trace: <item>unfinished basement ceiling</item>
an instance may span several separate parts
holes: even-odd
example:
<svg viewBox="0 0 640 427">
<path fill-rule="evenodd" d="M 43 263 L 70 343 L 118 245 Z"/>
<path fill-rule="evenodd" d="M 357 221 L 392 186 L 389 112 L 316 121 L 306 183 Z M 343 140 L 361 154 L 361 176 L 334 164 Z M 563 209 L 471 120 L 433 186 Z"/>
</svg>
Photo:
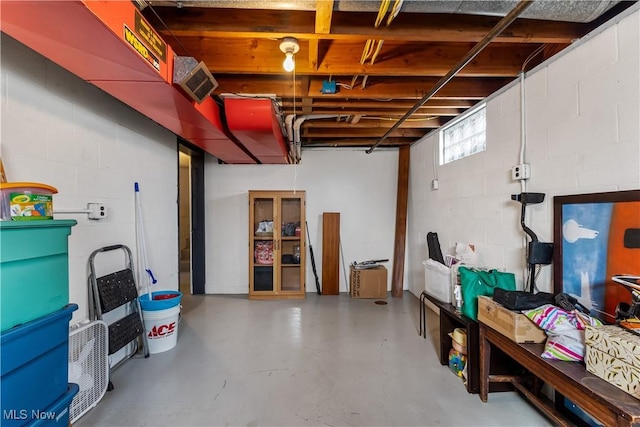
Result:
<svg viewBox="0 0 640 427">
<path fill-rule="evenodd" d="M 571 1 L 547 0 L 534 2 L 521 16 L 522 18 L 574 22 L 589 22 L 597 18 L 616 4 L 621 0 L 587 1 Z M 496 16 L 504 16 L 516 6 L 518 1 L 474 1 L 407 0 L 402 2 L 401 11 L 405 13 L 445 13 Z M 181 1 L 147 1 L 148 4 L 174 7 L 202 7 L 247 9 L 316 11 L 318 2 L 315 0 L 301 0 L 293 1 L 271 0 L 258 1 L 252 0 L 226 0 L 194 1 L 185 0 Z M 376 0 L 337 0 L 333 2 L 333 11 L 356 12 L 378 12 L 381 2 Z"/>
<path fill-rule="evenodd" d="M 383 14 L 380 1 L 272 1 L 186 1 L 147 1 L 142 13 L 178 55 L 191 56 L 206 64 L 219 85 L 213 94 L 223 106 L 225 96 L 269 96 L 276 100 L 284 124 L 286 115 L 307 116 L 299 128 L 301 149 L 312 147 L 371 147 L 509 12 L 520 2 L 513 1 L 391 1 Z M 539 1 L 532 2 L 529 8 L 408 119 L 387 137 L 379 147 L 410 145 L 432 130 L 446 123 L 514 80 L 522 70 L 527 71 L 554 55 L 635 3 L 631 1 Z M 299 43 L 294 74 L 285 72 L 282 66 L 284 55 L 278 47 L 284 37 L 295 37 Z M 336 93 L 322 93 L 327 82 L 336 83 Z M 393 17 L 394 5 L 399 12 Z"/>
</svg>

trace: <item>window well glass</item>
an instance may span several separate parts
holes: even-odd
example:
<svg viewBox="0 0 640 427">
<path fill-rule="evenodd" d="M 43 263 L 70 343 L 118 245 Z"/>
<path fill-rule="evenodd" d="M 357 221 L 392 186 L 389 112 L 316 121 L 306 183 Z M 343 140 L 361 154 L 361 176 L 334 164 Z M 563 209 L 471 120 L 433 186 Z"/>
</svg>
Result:
<svg viewBox="0 0 640 427">
<path fill-rule="evenodd" d="M 440 164 L 445 164 L 485 150 L 486 148 L 486 109 L 484 105 L 482 107 L 444 127 L 440 133 Z"/>
</svg>

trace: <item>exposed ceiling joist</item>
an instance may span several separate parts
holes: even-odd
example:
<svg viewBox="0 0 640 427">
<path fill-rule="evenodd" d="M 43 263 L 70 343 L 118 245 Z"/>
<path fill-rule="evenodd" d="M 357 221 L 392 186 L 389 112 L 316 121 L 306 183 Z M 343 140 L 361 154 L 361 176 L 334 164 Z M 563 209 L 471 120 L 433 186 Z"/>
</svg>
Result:
<svg viewBox="0 0 640 427">
<path fill-rule="evenodd" d="M 330 16 L 330 32 L 316 31 L 316 17 L 320 16 L 326 20 L 325 2 L 319 1 L 321 9 L 315 12 L 289 11 L 285 14 L 278 10 L 229 10 L 201 9 L 196 11 L 184 10 L 164 19 L 175 36 L 180 38 L 185 37 L 235 39 L 260 39 L 266 36 L 277 39 L 288 36 L 302 40 L 365 41 L 369 39 L 384 39 L 385 41 L 438 42 L 472 43 L 477 42 L 499 21 L 499 17 L 439 14 L 400 14 L 389 27 L 383 26 L 374 29 L 375 14 L 358 12 L 333 12 Z M 522 43 L 569 43 L 582 35 L 587 24 L 566 22 L 526 20 L 513 24 L 509 31 L 497 37 L 495 42 Z M 170 36 L 168 30 L 159 28 L 159 33 Z"/>
<path fill-rule="evenodd" d="M 405 0 L 398 14 L 387 27 L 387 14 L 376 29 L 374 25 L 381 4 L 379 0 L 296 0 L 285 9 L 282 2 L 273 0 L 235 0 L 183 1 L 183 8 L 176 8 L 176 2 L 155 0 L 142 12 L 178 54 L 193 56 L 205 62 L 220 85 L 215 93 L 273 94 L 284 116 L 322 114 L 341 115 L 341 120 L 307 120 L 302 123 L 301 147 L 364 146 L 374 144 L 381 131 L 388 130 L 434 87 L 515 5 L 514 1 L 477 2 L 473 1 L 439 2 L 435 1 Z M 529 70 L 562 50 L 634 3 L 602 0 L 583 2 L 557 0 L 536 2 L 499 34 L 474 58 L 396 130 L 408 130 L 388 137 L 381 145 L 385 147 L 411 144 L 434 128 L 446 123 L 511 82 L 523 71 Z M 299 42 L 295 74 L 285 73 L 282 68 L 283 56 L 278 47 L 281 39 L 294 36 Z M 384 41 L 372 65 L 371 60 L 360 62 L 366 40 Z M 324 82 L 330 79 L 337 84 L 335 93 L 325 93 Z M 159 22 L 151 8 L 162 18 Z M 363 131 L 372 128 L 369 136 Z"/>
</svg>

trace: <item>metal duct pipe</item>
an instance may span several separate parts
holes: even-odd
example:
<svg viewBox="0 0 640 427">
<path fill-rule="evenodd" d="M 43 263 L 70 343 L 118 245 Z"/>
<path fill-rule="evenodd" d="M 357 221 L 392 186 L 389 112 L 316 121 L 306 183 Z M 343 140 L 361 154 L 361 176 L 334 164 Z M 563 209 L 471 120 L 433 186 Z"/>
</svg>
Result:
<svg viewBox="0 0 640 427">
<path fill-rule="evenodd" d="M 295 119 L 293 126 L 294 144 L 296 151 L 296 164 L 301 160 L 301 142 L 300 129 L 303 122 L 307 120 L 317 119 L 334 118 L 341 117 L 337 114 L 310 114 L 308 115 L 302 115 Z"/>
<path fill-rule="evenodd" d="M 521 0 L 513 10 L 509 14 L 499 21 L 497 25 L 480 41 L 443 77 L 436 83 L 434 87 L 399 120 L 369 149 L 365 152 L 368 154 L 372 153 L 375 148 L 388 138 L 390 134 L 394 131 L 415 112 L 428 100 L 443 87 L 463 68 L 472 60 L 497 36 L 505 29 L 525 10 L 534 2 L 531 0 Z"/>
<path fill-rule="evenodd" d="M 291 159 L 295 160 L 295 155 L 296 155 L 294 143 L 293 132 L 292 125 L 293 127 L 293 122 L 296 116 L 295 114 L 290 114 L 285 117 L 285 127 L 287 135 L 287 139 L 289 144 L 289 148 Z"/>
<path fill-rule="evenodd" d="M 295 114 L 290 114 L 285 117 L 285 128 L 287 133 L 287 137 L 290 143 L 293 143 L 293 129 L 292 131 L 293 122 L 296 116 Z"/>
</svg>

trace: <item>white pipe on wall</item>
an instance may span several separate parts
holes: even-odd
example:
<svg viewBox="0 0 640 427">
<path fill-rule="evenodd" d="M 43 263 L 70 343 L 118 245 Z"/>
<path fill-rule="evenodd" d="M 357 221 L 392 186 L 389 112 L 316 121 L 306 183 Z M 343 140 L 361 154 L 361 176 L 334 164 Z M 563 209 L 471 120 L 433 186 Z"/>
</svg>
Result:
<svg viewBox="0 0 640 427">
<path fill-rule="evenodd" d="M 285 126 L 287 134 L 287 137 L 290 143 L 293 143 L 293 129 L 292 131 L 293 122 L 296 116 L 295 114 L 290 114 L 285 117 Z"/>
<path fill-rule="evenodd" d="M 525 113 L 525 74 L 523 70 L 520 74 L 520 109 L 521 121 L 520 125 L 521 129 L 520 151 L 519 158 L 519 164 L 521 165 L 525 163 L 526 134 L 526 129 L 525 122 L 526 118 Z M 526 180 L 520 180 L 521 186 L 521 192 L 526 192 Z"/>
<path fill-rule="evenodd" d="M 289 145 L 290 157 L 295 161 L 296 157 L 296 153 L 295 148 L 293 137 L 293 122 L 296 116 L 295 114 L 290 114 L 285 117 L 285 127 L 288 141 Z"/>
<path fill-rule="evenodd" d="M 303 115 L 296 118 L 293 127 L 293 143 L 295 147 L 296 153 L 296 164 L 301 160 L 301 144 L 300 129 L 303 122 L 307 120 L 333 118 L 341 116 L 337 114 L 310 114 L 308 115 Z"/>
</svg>

